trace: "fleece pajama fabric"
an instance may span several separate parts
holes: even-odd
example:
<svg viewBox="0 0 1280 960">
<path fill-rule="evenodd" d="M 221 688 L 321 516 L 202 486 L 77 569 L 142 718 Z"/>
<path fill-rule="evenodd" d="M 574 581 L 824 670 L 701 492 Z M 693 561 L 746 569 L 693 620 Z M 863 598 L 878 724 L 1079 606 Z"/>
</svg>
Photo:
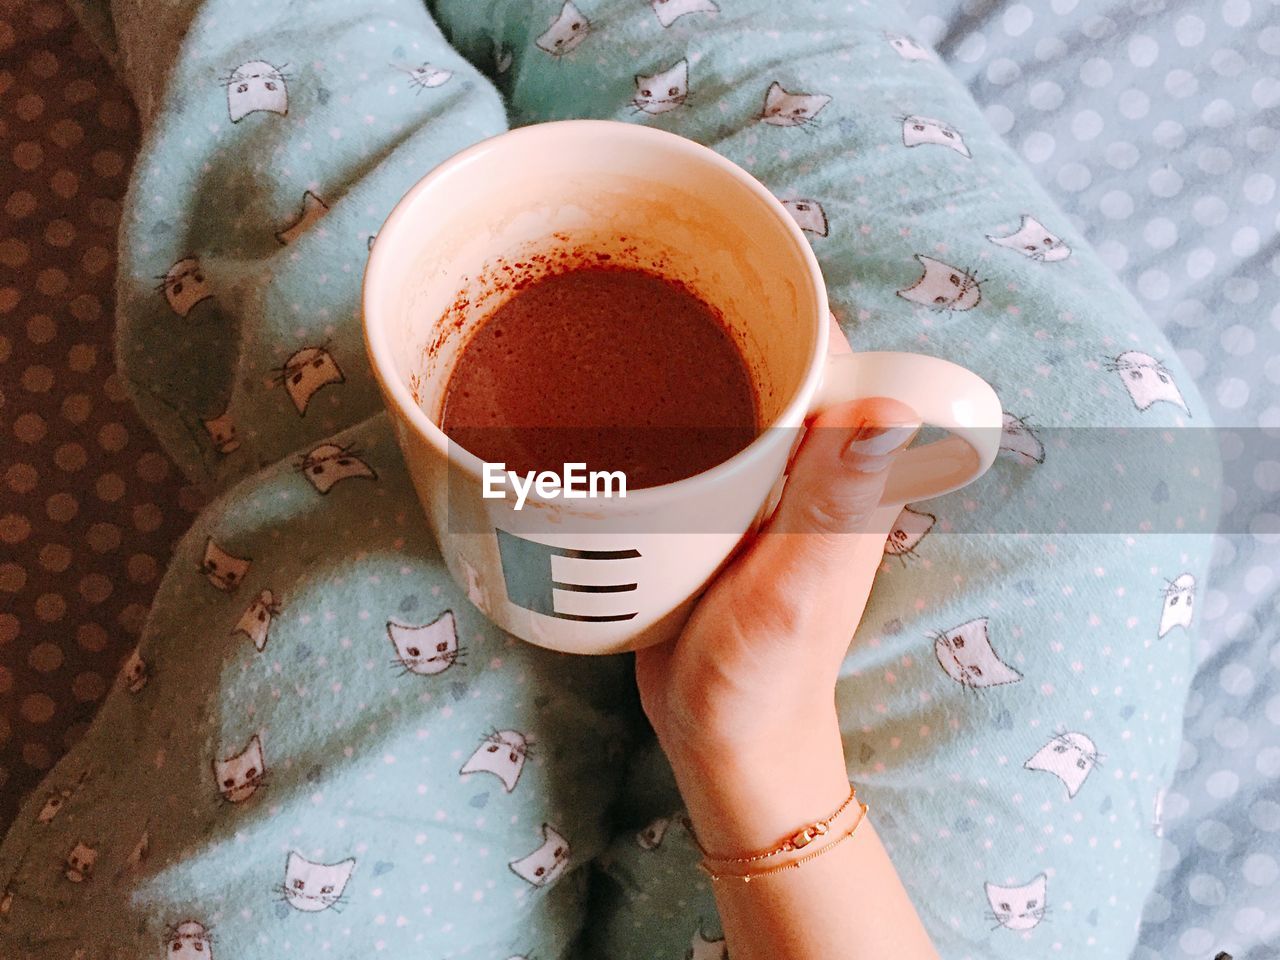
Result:
<svg viewBox="0 0 1280 960">
<path fill-rule="evenodd" d="M 886 560 L 837 689 L 848 767 L 943 958 L 1126 957 L 1160 858 L 1159 799 L 1174 770 L 1209 537 L 1165 523 L 1083 533 L 1053 518 L 1106 512 L 1115 487 L 1187 483 L 1188 464 L 1168 461 L 1139 476 L 1071 451 L 1062 428 L 1178 430 L 1206 423 L 1205 407 L 1167 343 L 986 123 L 962 86 L 910 35 L 895 3 L 740 0 L 435 0 L 172 0 L 163 4 L 80 0 L 82 12 L 129 82 L 147 129 L 122 222 L 118 357 L 132 396 L 186 474 L 218 496 L 178 547 L 140 641 L 91 728 L 30 799 L 0 847 L 0 957 L 13 958 L 562 958 L 676 960 L 727 955 L 707 878 L 699 872 L 671 777 L 638 708 L 630 657 L 578 658 L 534 648 L 491 627 L 449 578 L 422 520 L 364 354 L 358 311 L 360 277 L 379 223 L 414 181 L 456 151 L 509 126 L 578 116 L 655 125 L 710 145 L 753 173 L 782 199 L 814 244 L 836 314 L 855 349 L 905 349 L 959 360 L 991 381 L 1008 409 L 1003 454 L 989 475 L 967 491 L 906 509 L 886 544 Z"/>
</svg>

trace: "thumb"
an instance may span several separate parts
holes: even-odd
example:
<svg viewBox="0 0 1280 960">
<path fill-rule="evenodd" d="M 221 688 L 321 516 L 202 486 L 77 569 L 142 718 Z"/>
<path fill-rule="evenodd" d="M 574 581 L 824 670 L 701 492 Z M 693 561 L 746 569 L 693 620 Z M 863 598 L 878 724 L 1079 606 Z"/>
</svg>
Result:
<svg viewBox="0 0 1280 960">
<path fill-rule="evenodd" d="M 842 604 L 837 598 L 859 592 L 848 590 L 854 569 L 869 566 L 867 589 L 883 548 L 883 535 L 876 544 L 869 528 L 882 496 L 888 471 L 897 453 L 908 445 L 920 426 L 920 419 L 910 407 L 888 398 L 872 398 L 838 406 L 819 415 L 810 426 L 791 467 L 779 506 L 751 549 L 739 574 L 757 597 L 768 592 L 787 605 Z"/>
</svg>

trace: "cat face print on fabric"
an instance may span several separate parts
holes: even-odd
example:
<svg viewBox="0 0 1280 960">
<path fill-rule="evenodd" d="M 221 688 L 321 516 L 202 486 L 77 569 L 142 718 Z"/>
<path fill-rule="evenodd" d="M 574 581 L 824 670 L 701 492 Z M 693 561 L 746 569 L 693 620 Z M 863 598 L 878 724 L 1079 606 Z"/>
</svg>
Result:
<svg viewBox="0 0 1280 960">
<path fill-rule="evenodd" d="M 1167 402 L 1179 407 L 1189 414 L 1189 410 L 1171 373 L 1151 355 L 1138 351 L 1128 351 L 1106 361 L 1106 369 L 1119 375 L 1135 407 L 1140 411 L 1145 411 L 1158 402 Z"/>
<path fill-rule="evenodd" d="M 904 506 L 885 541 L 884 553 L 889 556 L 901 557 L 915 556 L 915 549 L 936 523 L 936 516 L 926 513 L 920 512 Z"/>
<path fill-rule="evenodd" d="M 48 794 L 45 802 L 35 817 L 35 822 L 42 825 L 46 825 L 52 822 L 64 808 L 66 804 L 89 776 L 89 771 L 85 770 L 80 776 L 75 783 L 70 786 Z"/>
<path fill-rule="evenodd" d="M 415 67 L 401 69 L 408 74 L 410 86 L 414 88 L 416 94 L 421 94 L 424 90 L 438 88 L 448 82 L 453 77 L 453 72 L 447 69 L 435 66 L 429 63 L 423 63 Z"/>
<path fill-rule="evenodd" d="M 292 243 L 301 235 L 308 230 L 328 212 L 328 205 L 312 191 L 308 190 L 304 192 L 301 210 L 293 222 L 280 231 L 275 235 L 278 242 L 285 246 Z"/>
<path fill-rule="evenodd" d="M 1100 764 L 1100 756 L 1092 739 L 1080 732 L 1058 733 L 1023 764 L 1025 769 L 1043 771 L 1058 777 L 1066 787 L 1069 798 L 1074 798 L 1093 769 Z"/>
<path fill-rule="evenodd" d="M 396 654 L 392 662 L 402 675 L 409 673 L 420 675 L 433 675 L 442 673 L 458 662 L 463 650 L 459 647 L 453 611 L 445 611 L 432 622 L 419 626 L 404 625 L 395 621 L 388 621 L 386 626 Z"/>
<path fill-rule="evenodd" d="M 570 848 L 568 842 L 558 830 L 545 822 L 542 826 L 543 843 L 537 849 L 525 856 L 509 863 L 510 869 L 525 881 L 537 887 L 549 885 L 559 878 L 567 867 L 570 857 Z"/>
<path fill-rule="evenodd" d="M 345 383 L 345 376 L 331 354 L 324 347 L 306 347 L 292 354 L 281 368 L 276 369 L 276 382 L 283 384 L 299 415 L 305 416 L 309 403 L 317 391 L 330 384 Z"/>
<path fill-rule="evenodd" d="M 686 960 L 729 960 L 729 956 L 726 941 L 722 938 L 710 938 L 705 935 L 700 925 L 691 938 L 691 943 L 685 954 Z"/>
<path fill-rule="evenodd" d="M 1045 918 L 1046 909 L 1047 876 L 1042 873 L 1023 886 L 1007 887 L 989 883 L 985 884 L 986 896 L 991 909 L 988 917 L 995 922 L 996 928 L 1001 926 L 1014 931 L 1025 931 L 1034 928 Z"/>
<path fill-rule="evenodd" d="M 939 145 L 947 147 L 967 158 L 972 156 L 959 130 L 950 124 L 934 118 L 915 115 L 904 117 L 902 124 L 902 133 L 904 146 L 910 148 L 922 145 Z"/>
<path fill-rule="evenodd" d="M 236 557 L 223 549 L 210 537 L 206 541 L 206 546 L 199 570 L 209 581 L 215 587 L 226 592 L 234 592 L 239 586 L 252 564 L 252 559 Z"/>
<path fill-rule="evenodd" d="M 228 411 L 216 417 L 202 420 L 202 424 L 215 450 L 220 454 L 227 455 L 239 449 L 240 445 L 234 420 Z"/>
<path fill-rule="evenodd" d="M 973 273 L 959 269 L 932 257 L 916 254 L 915 258 L 923 268 L 923 275 L 912 285 L 896 292 L 900 298 L 941 311 L 969 311 L 981 303 L 981 283 Z"/>
<path fill-rule="evenodd" d="M 193 920 L 186 920 L 169 930 L 165 939 L 166 956 L 172 960 L 213 960 L 212 947 L 212 938 L 207 928 L 200 922 Z"/>
<path fill-rule="evenodd" d="M 818 201 L 809 199 L 782 200 L 784 207 L 802 230 L 824 237 L 828 235 L 829 225 L 826 213 L 822 205 Z"/>
<path fill-rule="evenodd" d="M 237 123 L 251 113 L 262 111 L 283 115 L 288 115 L 287 75 L 283 72 L 287 64 L 277 67 L 265 61 L 256 60 L 244 63 L 235 69 L 224 81 L 226 87 L 228 111 L 231 122 Z"/>
<path fill-rule="evenodd" d="M 571 0 L 566 0 L 560 12 L 547 29 L 535 41 L 537 47 L 555 57 L 563 56 L 575 49 L 585 40 L 590 31 L 590 23 Z"/>
<path fill-rule="evenodd" d="M 171 310 L 179 317 L 186 318 L 196 305 L 213 296 L 198 259 L 192 255 L 176 261 L 161 279 L 160 287 Z"/>
<path fill-rule="evenodd" d="M 356 863 L 354 857 L 332 864 L 327 864 L 310 861 L 296 852 L 290 852 L 287 859 L 284 884 L 282 890 L 286 902 L 295 909 L 305 912 L 318 912 L 330 909 L 341 904 Z"/>
<path fill-rule="evenodd" d="M 61 792 L 50 794 L 35 818 L 38 824 L 50 824 L 62 810 L 66 801 L 71 795 L 71 790 L 65 790 Z"/>
<path fill-rule="evenodd" d="M 934 636 L 935 655 L 940 665 L 953 680 L 967 687 L 978 688 L 1014 683 L 1022 679 L 1022 674 L 1001 660 L 991 645 L 988 632 L 989 618 L 980 617 Z"/>
<path fill-rule="evenodd" d="M 671 824 L 672 817 L 661 817 L 654 820 L 641 830 L 636 833 L 635 838 L 637 845 L 645 850 L 654 850 L 660 847 Z"/>
<path fill-rule="evenodd" d="M 886 32 L 885 36 L 892 47 L 902 59 L 912 61 L 935 60 L 933 53 L 913 38 L 907 35 Z"/>
<path fill-rule="evenodd" d="M 1193 616 L 1193 608 L 1196 579 L 1191 573 L 1184 573 L 1168 583 L 1163 592 L 1163 600 L 1158 635 L 1161 639 L 1177 625 L 1189 629 Z"/>
<path fill-rule="evenodd" d="M 145 687 L 149 679 L 148 666 L 136 647 L 127 659 L 122 667 L 120 675 L 121 681 L 131 694 L 137 694 Z"/>
<path fill-rule="evenodd" d="M 788 92 L 776 81 L 771 83 L 765 95 L 764 106 L 759 118 L 763 123 L 780 127 L 794 127 L 805 126 L 813 123 L 820 112 L 832 101 L 832 97 L 824 94 L 794 93 Z"/>
<path fill-rule="evenodd" d="M 339 482 L 350 478 L 361 477 L 376 480 L 378 476 L 371 467 L 357 456 L 353 448 L 327 443 L 316 447 L 303 456 L 297 468 L 320 494 L 325 495 Z"/>
<path fill-rule="evenodd" d="M 232 637 L 240 633 L 251 640 L 258 652 L 262 652 L 267 644 L 270 630 L 274 619 L 281 612 L 281 602 L 271 589 L 263 589 L 241 616 L 231 632 Z"/>
<path fill-rule="evenodd" d="M 1006 411 L 1002 416 L 1002 429 L 1000 451 L 1010 454 L 1012 458 L 1028 465 L 1036 465 L 1045 463 L 1045 450 L 1042 442 L 1027 424 L 1026 417 L 1019 418 Z"/>
<path fill-rule="evenodd" d="M 459 771 L 460 775 L 487 773 L 494 775 L 502 782 L 507 793 L 514 792 L 529 753 L 530 742 L 524 733 L 513 730 L 494 731 L 489 733 Z"/>
<path fill-rule="evenodd" d="M 688 96 L 688 59 L 681 59 L 669 68 L 651 76 L 635 75 L 636 92 L 631 102 L 635 109 L 651 115 L 659 115 L 684 106 Z"/>
<path fill-rule="evenodd" d="M 228 802 L 237 804 L 245 801 L 254 795 L 265 779 L 266 769 L 260 736 L 255 734 L 241 752 L 224 759 L 215 758 L 212 762 L 213 773 L 220 794 Z"/>
<path fill-rule="evenodd" d="M 1057 262 L 1067 259 L 1071 254 L 1071 248 L 1055 234 L 1047 230 L 1038 220 L 1028 215 L 1023 215 L 1019 229 L 1015 232 L 1005 236 L 987 235 L 987 239 L 995 244 L 1017 252 L 1030 259 L 1040 262 Z"/>
<path fill-rule="evenodd" d="M 66 857 L 63 873 L 66 879 L 74 883 L 80 883 L 92 879 L 98 856 L 98 850 L 93 846 L 82 841 L 77 841 Z"/>
<path fill-rule="evenodd" d="M 679 18 L 687 15 L 699 13 L 714 14 L 718 13 L 720 8 L 714 0 L 650 0 L 650 5 L 661 25 L 665 28 L 669 27 Z"/>
</svg>

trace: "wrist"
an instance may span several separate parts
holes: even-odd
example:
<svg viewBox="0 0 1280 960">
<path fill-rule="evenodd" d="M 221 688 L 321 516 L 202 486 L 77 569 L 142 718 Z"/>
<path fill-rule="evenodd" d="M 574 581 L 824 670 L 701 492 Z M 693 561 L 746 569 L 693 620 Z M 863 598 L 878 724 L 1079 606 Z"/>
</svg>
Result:
<svg viewBox="0 0 1280 960">
<path fill-rule="evenodd" d="M 693 827 L 704 848 L 711 853 L 729 856 L 746 855 L 770 848 L 812 822 L 827 817 L 847 799 L 850 788 L 839 731 L 833 712 L 830 721 L 768 736 L 726 744 L 721 748 L 684 751 L 670 759 Z"/>
</svg>

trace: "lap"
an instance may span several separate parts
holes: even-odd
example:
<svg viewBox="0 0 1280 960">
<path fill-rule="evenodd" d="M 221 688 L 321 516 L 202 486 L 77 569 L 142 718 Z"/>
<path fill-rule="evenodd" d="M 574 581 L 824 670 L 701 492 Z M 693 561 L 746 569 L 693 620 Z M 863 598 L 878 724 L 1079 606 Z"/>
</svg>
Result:
<svg viewBox="0 0 1280 960">
<path fill-rule="evenodd" d="M 236 487 L 205 513 L 176 551 L 135 657 L 125 668 L 95 724 L 24 810 L 0 853 L 9 906 L 0 928 L 0 942 L 35 956 L 154 954 L 210 936 L 219 956 L 250 957 L 331 948 L 355 955 L 411 956 L 424 949 L 470 951 L 477 956 L 560 956 L 575 936 L 587 898 L 587 864 L 606 844 L 605 812 L 619 784 L 618 761 L 633 741 L 637 716 L 628 658 L 571 658 L 516 641 L 487 623 L 450 579 L 424 528 L 387 421 L 381 416 L 334 439 L 351 465 L 327 492 L 288 462 Z"/>
</svg>

